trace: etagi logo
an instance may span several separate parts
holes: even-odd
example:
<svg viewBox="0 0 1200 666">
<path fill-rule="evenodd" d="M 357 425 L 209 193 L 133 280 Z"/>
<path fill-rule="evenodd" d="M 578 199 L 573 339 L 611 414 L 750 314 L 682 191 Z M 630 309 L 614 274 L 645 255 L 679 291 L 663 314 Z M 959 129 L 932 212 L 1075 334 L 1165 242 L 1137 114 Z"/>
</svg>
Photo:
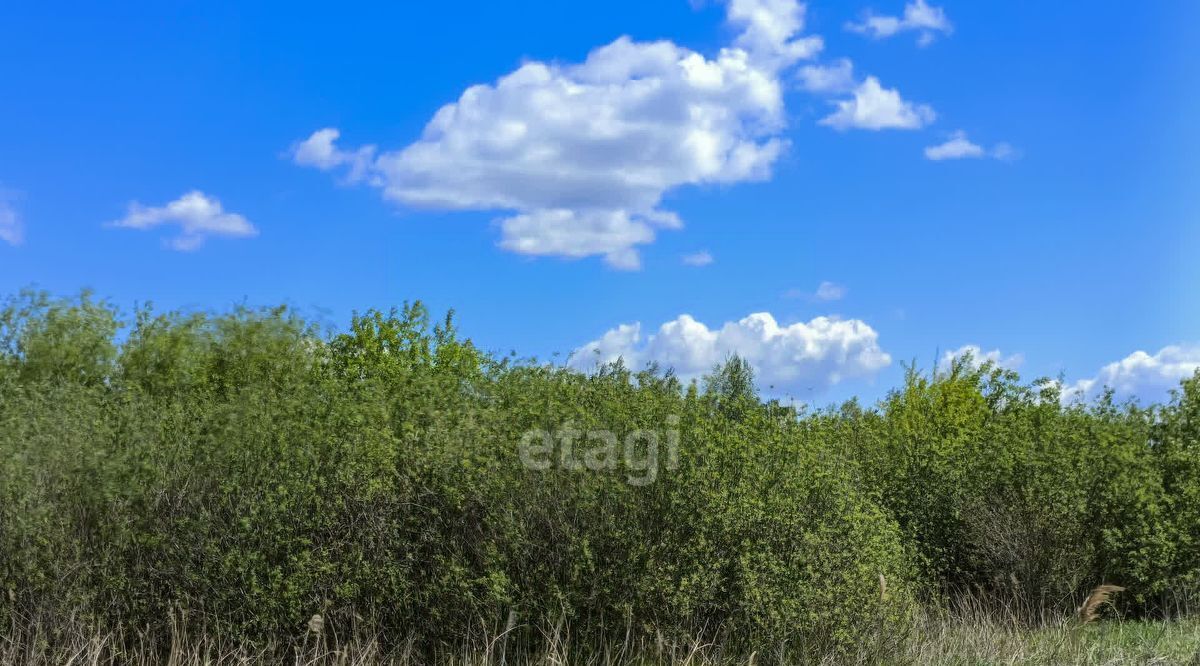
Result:
<svg viewBox="0 0 1200 666">
<path fill-rule="evenodd" d="M 676 415 L 667 417 L 664 430 L 639 429 L 629 432 L 623 440 L 611 431 L 602 429 L 579 430 L 569 423 L 553 432 L 538 429 L 527 431 L 522 437 L 519 448 L 520 459 L 526 468 L 541 471 L 554 468 L 606 472 L 625 469 L 627 483 L 636 486 L 647 486 L 658 478 L 660 467 L 660 450 L 664 450 L 666 460 L 661 469 L 673 471 L 679 468 L 680 418 Z"/>
</svg>

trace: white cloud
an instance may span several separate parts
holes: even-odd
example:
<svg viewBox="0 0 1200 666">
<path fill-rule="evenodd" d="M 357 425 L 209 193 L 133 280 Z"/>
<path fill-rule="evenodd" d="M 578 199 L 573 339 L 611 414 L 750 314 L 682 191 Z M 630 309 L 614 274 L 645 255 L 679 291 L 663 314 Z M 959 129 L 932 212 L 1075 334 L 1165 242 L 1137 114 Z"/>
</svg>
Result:
<svg viewBox="0 0 1200 666">
<path fill-rule="evenodd" d="M 792 299 L 801 299 L 813 302 L 827 302 L 839 300 L 845 297 L 848 292 L 848 288 L 843 285 L 829 281 L 823 281 L 817 286 L 816 290 L 811 292 L 804 289 L 795 288 L 785 291 L 782 295 L 783 298 Z"/>
<path fill-rule="evenodd" d="M 952 133 L 950 137 L 946 142 L 933 146 L 925 147 L 924 152 L 926 158 L 935 161 L 962 159 L 974 159 L 988 157 L 1001 160 L 1010 160 L 1016 158 L 1016 151 L 1009 144 L 999 143 L 990 151 L 970 141 L 964 131 L 959 130 Z"/>
<path fill-rule="evenodd" d="M 848 58 L 842 58 L 829 65 L 805 65 L 798 70 L 798 78 L 802 87 L 807 91 L 817 93 L 839 94 L 848 93 L 856 87 L 853 71 L 853 64 Z"/>
<path fill-rule="evenodd" d="M 809 64 L 798 69 L 797 78 L 801 88 L 809 92 L 828 96 L 852 94 L 851 98 L 833 101 L 837 111 L 822 119 L 819 123 L 841 130 L 853 128 L 877 130 L 884 129 L 917 129 L 935 121 L 936 115 L 931 106 L 904 101 L 897 89 L 884 89 L 876 77 L 869 76 L 861 81 L 856 81 L 853 62 L 846 58 L 842 58 L 829 64 Z"/>
<path fill-rule="evenodd" d="M 877 332 L 863 321 L 818 317 L 809 322 L 780 326 L 770 313 L 757 313 L 713 329 L 685 314 L 662 325 L 655 333 L 643 336 L 640 323 L 624 324 L 610 330 L 598 339 L 581 346 L 571 355 L 570 366 L 585 371 L 620 358 L 630 367 L 639 368 L 654 360 L 665 368 L 673 368 L 682 379 L 689 380 L 709 372 L 734 353 L 751 363 L 761 387 L 774 387 L 775 391 L 804 394 L 821 391 L 848 379 L 871 377 L 891 363 L 891 357 L 879 347 Z"/>
<path fill-rule="evenodd" d="M 891 129 L 918 129 L 932 122 L 937 116 L 929 105 L 914 104 L 903 100 L 897 90 L 883 88 L 875 76 L 869 76 L 854 89 L 852 98 L 835 102 L 837 110 L 819 123 L 840 130 L 855 128 L 872 130 Z"/>
<path fill-rule="evenodd" d="M 1021 151 L 1006 143 L 1002 142 L 996 144 L 991 151 L 991 156 L 996 159 L 1004 161 L 1013 161 L 1021 158 Z"/>
<path fill-rule="evenodd" d="M 816 300 L 826 302 L 840 300 L 845 296 L 848 290 L 845 286 L 829 281 L 822 281 L 818 287 L 814 295 Z"/>
<path fill-rule="evenodd" d="M 357 182 L 366 176 L 377 148 L 372 145 L 364 146 L 354 151 L 339 150 L 333 143 L 341 136 L 339 130 L 332 128 L 323 128 L 315 132 L 307 139 L 293 145 L 290 152 L 294 162 L 299 165 L 313 167 L 324 171 L 328 171 L 344 166 L 349 166 L 348 181 Z"/>
<path fill-rule="evenodd" d="M 146 230 L 165 225 L 179 226 L 179 235 L 169 240 L 167 244 L 175 250 L 188 251 L 197 249 L 210 237 L 246 238 L 257 235 L 258 231 L 241 215 L 224 211 L 222 204 L 218 200 L 195 189 L 161 207 L 147 207 L 132 201 L 125 217 L 110 224 L 116 227 Z"/>
<path fill-rule="evenodd" d="M 771 63 L 776 69 L 813 56 L 823 48 L 823 41 L 818 36 L 796 37 L 804 28 L 805 5 L 795 0 L 728 0 L 727 19 L 730 24 L 742 30 L 734 44 L 752 55 L 757 61 Z"/>
<path fill-rule="evenodd" d="M 0 188 L 0 240 L 15 246 L 21 244 L 24 239 L 23 223 L 12 201 L 14 195 Z"/>
<path fill-rule="evenodd" d="M 978 158 L 985 156 L 984 148 L 968 140 L 964 131 L 955 131 L 949 140 L 939 145 L 927 147 L 923 150 L 926 158 L 936 161 L 951 159 Z"/>
<path fill-rule="evenodd" d="M 984 351 L 979 345 L 964 345 L 956 350 L 944 352 L 938 363 L 938 370 L 942 372 L 948 371 L 956 360 L 965 358 L 969 355 L 971 359 L 970 364 L 972 368 L 980 368 L 985 362 L 990 362 L 999 367 L 1010 370 L 1014 370 L 1020 367 L 1024 361 L 1024 356 L 1020 353 L 1004 356 L 999 349 Z"/>
<path fill-rule="evenodd" d="M 652 242 L 659 230 L 680 227 L 678 217 L 660 207 L 664 193 L 681 186 L 769 179 L 771 166 L 788 145 L 781 135 L 785 122 L 781 78 L 786 69 L 821 50 L 820 38 L 799 36 L 804 24 L 804 6 L 794 0 L 728 0 L 727 21 L 739 31 L 733 43 L 710 58 L 668 41 L 634 42 L 626 36 L 591 52 L 582 64 L 528 62 L 491 84 L 474 85 L 436 112 L 417 141 L 401 149 L 377 153 L 372 146 L 349 151 L 336 147 L 337 129 L 323 128 L 292 148 L 295 162 L 325 170 L 340 169 L 381 188 L 386 199 L 409 206 L 448 210 L 497 210 L 511 213 L 499 221 L 502 248 L 523 254 L 568 257 L 601 256 L 615 268 L 632 269 L 639 265 L 637 246 Z"/>
<path fill-rule="evenodd" d="M 701 267 L 709 265 L 714 262 L 714 258 L 711 253 L 706 250 L 702 250 L 698 252 L 685 255 L 681 261 L 686 265 L 696 267 Z"/>
<path fill-rule="evenodd" d="M 1095 377 L 1079 380 L 1067 385 L 1063 390 L 1064 403 L 1080 399 L 1089 400 L 1098 396 L 1106 387 L 1112 389 L 1119 400 L 1136 398 L 1145 403 L 1166 401 L 1171 389 L 1177 388 L 1180 381 L 1193 375 L 1200 367 L 1200 345 L 1179 345 L 1164 347 L 1153 355 L 1143 351 L 1136 351 L 1123 359 L 1104 366 Z"/>
<path fill-rule="evenodd" d="M 919 46 L 927 46 L 935 40 L 938 33 L 949 35 L 953 32 L 953 27 L 942 8 L 930 6 L 923 0 L 906 3 L 902 17 L 878 15 L 868 11 L 861 22 L 848 22 L 845 29 L 879 39 L 887 38 L 906 31 L 914 31 L 918 33 L 917 42 Z"/>
</svg>

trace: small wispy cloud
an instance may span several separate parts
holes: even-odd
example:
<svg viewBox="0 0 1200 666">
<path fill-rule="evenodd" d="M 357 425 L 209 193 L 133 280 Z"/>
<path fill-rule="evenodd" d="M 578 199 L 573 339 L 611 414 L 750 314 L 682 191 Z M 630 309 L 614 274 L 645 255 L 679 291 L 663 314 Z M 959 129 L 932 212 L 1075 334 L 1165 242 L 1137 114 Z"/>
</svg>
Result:
<svg viewBox="0 0 1200 666">
<path fill-rule="evenodd" d="M 843 285 L 828 281 L 823 281 L 818 287 L 814 295 L 817 300 L 825 302 L 834 301 L 844 298 L 849 290 Z"/>
<path fill-rule="evenodd" d="M 811 64 L 803 66 L 798 70 L 797 77 L 802 88 L 809 92 L 817 93 L 842 94 L 852 91 L 856 86 L 853 69 L 853 62 L 846 58 L 842 58 L 828 65 Z"/>
<path fill-rule="evenodd" d="M 855 87 L 851 98 L 835 102 L 836 110 L 818 123 L 838 130 L 857 129 L 875 130 L 890 129 L 918 129 L 932 123 L 937 115 L 929 105 L 917 104 L 904 100 L 896 89 L 884 88 L 876 77 L 869 76 Z"/>
<path fill-rule="evenodd" d="M 1010 144 L 1002 142 L 996 144 L 993 148 L 990 154 L 994 159 L 1005 161 L 1013 161 L 1021 158 L 1021 152 Z"/>
<path fill-rule="evenodd" d="M 822 281 L 818 286 L 815 291 L 810 292 L 806 290 L 798 289 L 791 289 L 783 294 L 783 298 L 796 299 L 801 299 L 818 302 L 830 302 L 840 300 L 846 296 L 849 290 L 846 286 L 830 281 Z"/>
<path fill-rule="evenodd" d="M 174 250 L 187 251 L 199 249 L 209 237 L 242 238 L 257 236 L 258 230 L 242 215 L 225 211 L 220 201 L 195 189 L 160 207 L 146 207 L 135 201 L 130 204 L 127 216 L 109 224 L 115 227 L 142 230 L 147 230 L 162 226 L 178 226 L 180 234 L 166 242 Z"/>
<path fill-rule="evenodd" d="M 354 150 L 343 150 L 334 145 L 341 132 L 335 128 L 323 128 L 316 131 L 306 139 L 294 143 L 289 150 L 289 154 L 295 164 L 327 171 L 347 167 L 346 181 L 351 183 L 360 182 L 368 175 L 377 149 L 375 145 L 366 145 Z"/>
<path fill-rule="evenodd" d="M 24 233 L 23 222 L 15 207 L 15 193 L 0 188 L 0 240 L 14 246 L 19 245 L 24 242 Z"/>
<path fill-rule="evenodd" d="M 1025 361 L 1023 354 L 1018 353 L 1005 355 L 998 349 L 984 351 L 979 345 L 965 345 L 957 349 L 944 352 L 938 363 L 938 371 L 945 372 L 950 370 L 956 361 L 970 359 L 969 365 L 976 369 L 989 362 L 998 367 L 1009 370 L 1017 370 Z"/>
<path fill-rule="evenodd" d="M 1015 159 L 1018 152 L 1010 145 L 1006 143 L 998 143 L 990 149 L 986 149 L 982 146 L 969 140 L 966 133 L 962 129 L 952 133 L 949 139 L 943 143 L 925 148 L 923 153 L 927 159 L 935 161 L 962 159 L 970 159 L 989 158 L 1007 161 Z"/>
<path fill-rule="evenodd" d="M 714 257 L 706 250 L 704 250 L 682 256 L 682 263 L 689 266 L 698 267 L 708 266 L 714 262 Z"/>
<path fill-rule="evenodd" d="M 942 8 L 929 5 L 923 0 L 906 3 L 902 16 L 879 15 L 869 11 L 864 13 L 862 21 L 856 22 L 849 22 L 844 26 L 847 30 L 868 36 L 875 39 L 884 39 L 906 31 L 917 32 L 917 44 L 922 47 L 932 44 L 939 34 L 948 35 L 953 32 L 953 26 Z"/>
</svg>

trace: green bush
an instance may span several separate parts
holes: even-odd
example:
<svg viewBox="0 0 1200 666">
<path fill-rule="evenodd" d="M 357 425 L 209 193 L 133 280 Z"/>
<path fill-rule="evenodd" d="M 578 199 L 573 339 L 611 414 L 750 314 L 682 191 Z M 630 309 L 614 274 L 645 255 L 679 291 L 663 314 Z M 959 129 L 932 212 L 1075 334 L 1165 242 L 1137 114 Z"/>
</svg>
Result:
<svg viewBox="0 0 1200 666">
<path fill-rule="evenodd" d="M 1161 449 L 1152 438 L 1158 410 L 1114 405 L 1110 394 L 1091 405 L 1062 406 L 1054 384 L 1022 385 L 1013 372 L 965 359 L 930 379 L 911 372 L 904 387 L 890 394 L 879 411 L 842 413 L 838 432 L 846 438 L 867 486 L 876 489 L 875 499 L 895 517 L 928 579 L 949 594 L 980 590 L 1009 607 L 1015 601 L 1035 621 L 1047 610 L 1069 610 L 1079 597 L 1101 582 L 1115 582 L 1131 589 L 1122 600 L 1133 613 L 1155 611 L 1163 596 L 1183 582 L 1168 573 L 1177 552 L 1184 546 L 1185 533 L 1172 525 L 1168 516 L 1172 503 L 1164 479 Z M 1194 468 L 1181 477 L 1196 479 Z"/>
<path fill-rule="evenodd" d="M 1169 405 L 1162 409 L 1154 426 L 1153 437 L 1156 462 L 1161 470 L 1165 501 L 1165 516 L 1174 556 L 1169 564 L 1168 577 L 1162 586 L 1165 598 L 1163 603 L 1174 608 L 1180 605 L 1195 607 L 1200 604 L 1200 370 L 1193 377 L 1185 381 Z"/>
<path fill-rule="evenodd" d="M 238 310 L 222 315 L 135 313 L 127 324 L 111 306 L 87 296 L 63 301 L 30 292 L 12 300 L 0 315 L 0 588 L 0 621 L 77 616 L 166 640 L 172 619 L 184 613 L 227 636 L 256 641 L 301 634 L 314 612 L 335 627 L 357 626 L 432 648 L 508 634 L 516 644 L 534 644 L 558 626 L 589 640 L 675 640 L 705 632 L 730 644 L 787 646 L 793 656 L 851 647 L 863 633 L 898 628 L 921 602 L 977 587 L 1016 596 L 1039 608 L 1069 608 L 1077 595 L 1100 581 L 1128 585 L 1130 612 L 1154 612 L 1173 594 L 1197 586 L 1200 536 L 1200 378 L 1186 384 L 1171 406 L 1146 410 L 1101 403 L 1063 408 L 1053 387 L 1024 386 L 1013 373 L 961 363 L 931 378 L 915 373 L 874 410 L 856 405 L 802 415 L 790 406 L 757 398 L 749 365 L 733 358 L 700 384 L 685 385 L 668 372 L 611 365 L 589 375 L 551 365 L 494 358 L 458 336 L 449 317 L 435 326 L 420 305 L 356 316 L 344 333 L 326 337 L 288 309 Z M 575 447 L 564 459 L 564 435 Z"/>
</svg>

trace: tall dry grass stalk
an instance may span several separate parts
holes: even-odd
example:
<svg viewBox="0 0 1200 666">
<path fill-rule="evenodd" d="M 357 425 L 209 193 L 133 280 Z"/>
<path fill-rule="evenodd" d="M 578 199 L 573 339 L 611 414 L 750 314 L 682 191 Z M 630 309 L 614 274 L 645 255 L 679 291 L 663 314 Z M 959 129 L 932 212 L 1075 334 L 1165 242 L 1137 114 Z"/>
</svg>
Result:
<svg viewBox="0 0 1200 666">
<path fill-rule="evenodd" d="M 1103 584 L 1094 588 L 1077 611 L 1080 620 L 1085 624 L 1098 619 L 1100 610 L 1105 604 L 1109 603 L 1112 596 L 1125 590 L 1124 587 L 1108 584 Z"/>
</svg>

